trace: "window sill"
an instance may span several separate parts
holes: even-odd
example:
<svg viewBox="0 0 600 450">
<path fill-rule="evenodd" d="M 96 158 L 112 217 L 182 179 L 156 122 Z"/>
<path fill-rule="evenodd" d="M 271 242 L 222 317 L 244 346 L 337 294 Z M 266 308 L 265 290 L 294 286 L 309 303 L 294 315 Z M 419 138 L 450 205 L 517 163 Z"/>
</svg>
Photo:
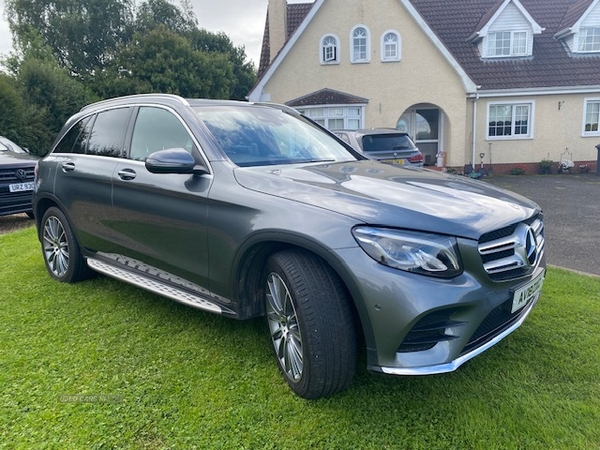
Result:
<svg viewBox="0 0 600 450">
<path fill-rule="evenodd" d="M 509 141 L 528 140 L 532 140 L 535 138 L 532 136 L 487 136 L 485 141 Z"/>
</svg>

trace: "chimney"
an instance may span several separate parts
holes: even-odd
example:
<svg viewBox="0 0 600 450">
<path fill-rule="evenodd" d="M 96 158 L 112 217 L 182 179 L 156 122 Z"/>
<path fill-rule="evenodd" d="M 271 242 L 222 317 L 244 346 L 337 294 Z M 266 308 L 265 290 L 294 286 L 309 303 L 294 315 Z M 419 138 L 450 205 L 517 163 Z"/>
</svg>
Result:
<svg viewBox="0 0 600 450">
<path fill-rule="evenodd" d="M 279 52 L 287 41 L 287 0 L 269 0 L 268 5 L 269 34 L 270 56 L 270 62 L 272 62 L 275 57 Z"/>
</svg>

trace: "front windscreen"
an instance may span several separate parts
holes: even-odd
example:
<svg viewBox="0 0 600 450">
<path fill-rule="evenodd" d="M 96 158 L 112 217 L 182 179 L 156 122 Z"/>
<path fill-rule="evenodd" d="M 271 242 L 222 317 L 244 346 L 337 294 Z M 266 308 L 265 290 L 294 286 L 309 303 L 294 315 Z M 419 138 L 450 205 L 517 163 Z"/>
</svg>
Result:
<svg viewBox="0 0 600 450">
<path fill-rule="evenodd" d="M 242 167 L 313 162 L 332 162 L 356 160 L 356 157 L 334 138 L 305 119 L 285 112 L 274 107 L 255 105 L 251 106 L 204 106 L 194 108 L 198 116 L 207 127 L 228 157 L 237 165 Z"/>
<path fill-rule="evenodd" d="M 412 150 L 416 148 L 414 144 L 408 136 L 404 134 L 382 134 L 378 135 L 367 135 L 362 138 L 362 147 L 365 152 L 375 152 L 395 150 Z"/>
</svg>

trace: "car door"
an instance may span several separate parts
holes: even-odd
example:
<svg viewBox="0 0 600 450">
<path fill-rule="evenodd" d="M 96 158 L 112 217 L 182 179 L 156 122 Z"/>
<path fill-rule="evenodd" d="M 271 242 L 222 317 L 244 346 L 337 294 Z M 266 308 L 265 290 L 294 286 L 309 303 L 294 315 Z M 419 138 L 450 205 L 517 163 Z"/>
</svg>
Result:
<svg viewBox="0 0 600 450">
<path fill-rule="evenodd" d="M 138 109 L 131 135 L 128 158 L 118 161 L 113 174 L 113 194 L 114 220 L 111 227 L 117 239 L 118 251 L 131 265 L 141 261 L 144 270 L 161 277 L 167 277 L 176 284 L 180 282 L 176 277 L 180 277 L 202 287 L 207 286 L 208 262 L 206 232 L 207 199 L 212 177 L 208 175 L 172 174 L 152 174 L 145 168 L 145 159 L 154 152 L 171 148 L 183 148 L 196 158 L 201 158 L 197 144 L 186 124 L 175 112 L 163 107 L 143 106 Z"/>
<path fill-rule="evenodd" d="M 56 174 L 55 196 L 60 199 L 78 238 L 80 245 L 87 251 L 107 250 L 111 248 L 111 231 L 109 226 L 112 216 L 112 177 L 119 158 L 123 155 L 123 149 L 126 132 L 133 108 L 126 107 L 108 110 L 86 117 L 76 124 L 58 143 L 49 159 L 54 161 Z"/>
</svg>

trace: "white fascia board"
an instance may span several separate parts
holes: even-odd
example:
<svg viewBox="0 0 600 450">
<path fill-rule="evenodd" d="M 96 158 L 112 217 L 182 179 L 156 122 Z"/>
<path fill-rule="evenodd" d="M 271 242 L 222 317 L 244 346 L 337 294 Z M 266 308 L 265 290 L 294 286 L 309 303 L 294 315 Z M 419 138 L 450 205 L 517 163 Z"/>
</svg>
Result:
<svg viewBox="0 0 600 450">
<path fill-rule="evenodd" d="M 300 36 L 307 27 L 323 4 L 325 0 L 316 0 L 313 6 L 307 16 L 298 28 L 286 43 L 259 82 L 251 92 L 248 97 L 248 100 L 252 102 L 262 101 L 264 97 L 264 88 L 270 79 L 277 70 L 291 49 L 295 44 Z"/>
<path fill-rule="evenodd" d="M 410 14 L 415 21 L 440 52 L 442 55 L 452 67 L 461 79 L 465 91 L 469 94 L 477 91 L 477 86 L 465 71 L 459 63 L 452 55 L 418 12 L 409 0 L 399 0 Z"/>
<path fill-rule="evenodd" d="M 504 2 L 486 24 L 479 32 L 479 36 L 487 35 L 489 28 L 498 18 L 504 11 L 511 2 L 514 3 L 517 8 L 523 15 L 527 21 L 531 24 L 532 28 L 534 34 L 541 34 L 544 29 L 533 18 L 520 2 L 519 0 L 505 0 Z"/>
<path fill-rule="evenodd" d="M 547 87 L 524 89 L 515 89 L 511 90 L 507 89 L 497 90 L 480 90 L 476 93 L 478 98 L 507 97 L 527 97 L 545 95 L 558 95 L 581 94 L 600 94 L 600 85 L 592 85 L 588 86 Z"/>
<path fill-rule="evenodd" d="M 572 27 L 572 29 L 577 31 L 578 32 L 582 22 L 585 20 L 590 13 L 596 6 L 600 0 L 594 0 L 590 5 L 587 10 L 586 10 Z"/>
</svg>

